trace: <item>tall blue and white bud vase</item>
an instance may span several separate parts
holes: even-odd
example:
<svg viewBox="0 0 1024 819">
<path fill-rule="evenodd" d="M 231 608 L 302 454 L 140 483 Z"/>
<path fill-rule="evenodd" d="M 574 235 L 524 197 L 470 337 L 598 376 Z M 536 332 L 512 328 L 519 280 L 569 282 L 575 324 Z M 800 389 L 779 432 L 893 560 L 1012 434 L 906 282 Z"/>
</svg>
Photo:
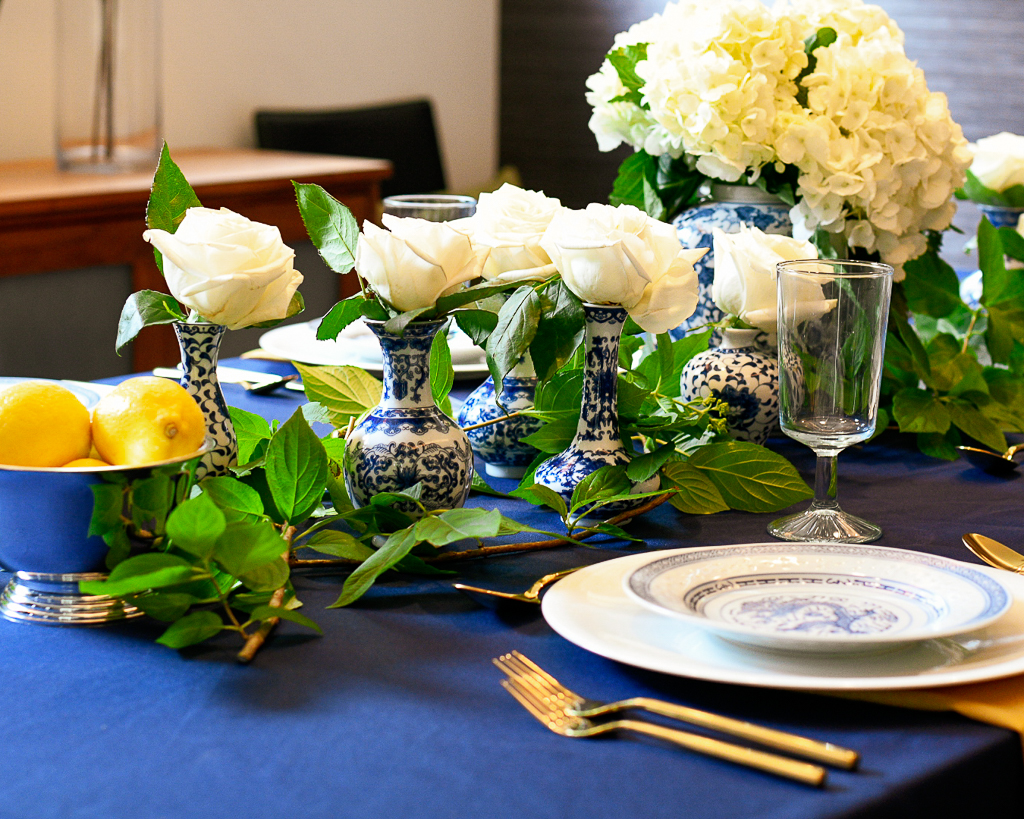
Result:
<svg viewBox="0 0 1024 819">
<path fill-rule="evenodd" d="M 724 318 L 724 314 L 713 302 L 711 296 L 715 265 L 712 232 L 716 228 L 726 233 L 737 233 L 741 225 L 756 227 L 766 233 L 790 235 L 792 230 L 789 208 L 781 199 L 756 187 L 716 183 L 712 185 L 710 199 L 681 213 L 673 222 L 682 246 L 686 248 L 709 248 L 708 252 L 694 266 L 699 282 L 698 302 L 694 313 L 677 328 L 669 331 L 674 338 L 681 338 L 691 331 Z M 712 345 L 718 340 L 713 337 Z"/>
<path fill-rule="evenodd" d="M 206 420 L 207 439 L 212 441 L 211 447 L 202 458 L 196 472 L 196 479 L 228 475 L 232 466 L 236 465 L 238 453 L 237 440 L 222 389 L 217 376 L 217 366 L 220 346 L 227 328 L 218 324 L 174 322 L 173 326 L 181 349 L 183 373 L 180 383 L 198 403 Z"/>
<path fill-rule="evenodd" d="M 537 377 L 528 352 L 503 379 L 501 405 L 498 404 L 494 381 L 490 376 L 468 396 L 459 413 L 458 420 L 460 427 L 476 427 L 465 431 L 475 452 L 484 462 L 487 473 L 499 478 L 521 478 L 538 453 L 535 448 L 523 442 L 524 438 L 540 428 L 542 421 L 524 414 L 498 421 L 494 420 L 534 406 Z"/>
<path fill-rule="evenodd" d="M 535 472 L 534 482 L 556 490 L 568 503 L 576 486 L 587 476 L 607 465 L 626 465 L 632 458 L 621 441 L 617 402 L 617 385 L 620 336 L 627 312 L 620 306 L 583 304 L 586 318 L 584 381 L 581 414 L 574 439 L 566 450 L 541 464 Z M 647 499 L 605 505 L 602 510 L 612 515 L 641 506 Z M 656 475 L 646 481 L 633 485 L 633 493 L 643 493 L 658 490 L 660 478 Z"/>
<path fill-rule="evenodd" d="M 358 506 L 366 505 L 373 496 L 383 492 L 404 491 L 420 483 L 422 490 L 421 501 L 428 510 L 462 508 L 469 493 L 473 475 L 473 455 L 467 435 L 436 406 L 430 387 L 429 360 L 432 338 L 444 324 L 442 320 L 409 323 L 402 336 L 387 332 L 383 322 L 367 320 L 366 324 L 378 338 L 383 352 L 383 391 L 380 403 L 347 435 L 344 462 L 345 483 L 353 500 Z M 415 516 L 417 509 L 405 508 L 406 512 Z"/>
</svg>

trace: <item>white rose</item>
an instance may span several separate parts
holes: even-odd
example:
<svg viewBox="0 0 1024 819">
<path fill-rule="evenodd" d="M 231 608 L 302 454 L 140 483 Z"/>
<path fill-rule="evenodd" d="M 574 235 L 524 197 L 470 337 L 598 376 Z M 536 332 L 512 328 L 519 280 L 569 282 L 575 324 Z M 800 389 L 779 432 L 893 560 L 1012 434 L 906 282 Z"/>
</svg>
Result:
<svg viewBox="0 0 1024 819">
<path fill-rule="evenodd" d="M 413 218 L 400 218 L 384 213 L 383 220 L 386 230 L 366 221 L 357 243 L 356 268 L 358 273 L 382 299 L 401 312 L 434 305 L 440 296 L 449 294 L 464 283 L 480 276 L 488 252 L 474 249 L 469 238 L 446 223 L 439 223 Z"/>
<path fill-rule="evenodd" d="M 766 234 L 759 229 L 743 225 L 737 233 L 727 234 L 716 228 L 713 232 L 715 263 L 712 298 L 719 308 L 770 334 L 776 333 L 778 324 L 777 263 L 786 260 L 817 258 L 816 248 L 812 244 L 782 235 Z M 821 299 L 820 288 L 815 298 Z"/>
<path fill-rule="evenodd" d="M 293 295 L 304 277 L 293 267 L 294 251 L 283 244 L 278 228 L 249 220 L 225 208 L 218 210 L 194 207 L 189 208 L 174 234 L 158 229 L 145 230 L 142 237 L 159 249 L 163 257 L 163 273 L 171 294 L 182 304 L 210 322 L 237 329 L 268 321 L 286 318 Z"/>
<path fill-rule="evenodd" d="M 706 249 L 688 250 L 681 248 L 674 227 L 653 219 L 635 207 L 592 204 L 583 211 L 562 210 L 554 216 L 542 242 L 567 287 L 584 301 L 599 304 L 617 304 L 625 307 L 636 322 L 648 332 L 660 333 L 678 325 L 691 315 L 696 306 L 698 287 L 693 264 L 704 255 Z"/>
<path fill-rule="evenodd" d="M 506 183 L 495 192 L 481 194 L 474 216 L 452 222 L 451 226 L 470 237 L 474 247 L 490 250 L 483 268 L 483 278 L 500 282 L 509 281 L 544 280 L 554 275 L 556 270 L 548 254 L 541 245 L 541 240 L 553 216 L 561 207 L 559 200 L 534 191 L 528 191 Z"/>
<path fill-rule="evenodd" d="M 1004 132 L 981 139 L 971 145 L 974 159 L 970 169 L 973 174 L 982 184 L 991 189 L 1000 192 L 1019 184 L 1024 184 L 1024 137 Z"/>
</svg>

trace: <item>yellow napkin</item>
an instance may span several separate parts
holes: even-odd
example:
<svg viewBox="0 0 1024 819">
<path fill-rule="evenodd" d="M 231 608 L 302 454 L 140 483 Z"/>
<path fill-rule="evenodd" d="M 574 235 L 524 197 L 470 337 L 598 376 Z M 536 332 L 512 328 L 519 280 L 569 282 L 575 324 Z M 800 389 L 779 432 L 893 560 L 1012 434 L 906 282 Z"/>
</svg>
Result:
<svg viewBox="0 0 1024 819">
<path fill-rule="evenodd" d="M 844 692 L 843 696 L 897 706 L 926 710 L 951 710 L 973 719 L 1017 731 L 1024 744 L 1024 674 L 1002 679 L 956 686 L 886 691 Z"/>
</svg>

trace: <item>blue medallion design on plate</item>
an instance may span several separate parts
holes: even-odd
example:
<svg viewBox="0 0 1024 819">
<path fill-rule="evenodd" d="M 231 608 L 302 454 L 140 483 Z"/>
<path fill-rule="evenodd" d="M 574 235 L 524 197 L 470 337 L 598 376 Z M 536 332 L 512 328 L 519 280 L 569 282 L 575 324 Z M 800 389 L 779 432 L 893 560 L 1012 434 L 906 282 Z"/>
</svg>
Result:
<svg viewBox="0 0 1024 819">
<path fill-rule="evenodd" d="M 237 463 L 238 448 L 237 441 L 226 402 L 217 375 L 217 365 L 220 346 L 227 328 L 218 324 L 174 322 L 173 326 L 181 349 L 183 373 L 180 383 L 197 401 L 206 419 L 207 438 L 212 440 L 212 444 L 201 460 L 196 472 L 197 481 L 207 477 L 228 475 L 231 467 Z"/>
<path fill-rule="evenodd" d="M 429 374 L 429 355 L 433 337 L 445 322 L 437 321 L 409 323 L 401 337 L 384 330 L 384 322 L 370 321 L 365 322 L 380 340 L 383 353 L 383 391 L 380 403 L 357 424 L 347 437 L 344 464 L 345 482 L 354 503 L 360 507 L 380 492 L 403 491 L 419 483 L 422 488 L 421 502 L 430 510 L 463 507 L 469 493 L 473 474 L 473 455 L 467 435 L 436 406 L 431 392 Z M 411 505 L 404 511 L 415 516 L 418 508 Z"/>
<path fill-rule="evenodd" d="M 574 489 L 583 479 L 603 466 L 628 464 L 631 458 L 621 440 L 618 420 L 617 397 L 618 359 L 621 332 L 627 313 L 623 307 L 585 304 L 586 324 L 584 381 L 581 414 L 574 439 L 566 450 L 542 463 L 536 470 L 534 481 L 556 491 L 569 503 Z M 635 508 L 643 504 L 648 499 L 639 499 L 602 506 L 602 511 L 612 515 Z M 643 493 L 657 490 L 661 479 L 656 475 L 647 480 L 633 485 L 633 493 Z"/>
</svg>

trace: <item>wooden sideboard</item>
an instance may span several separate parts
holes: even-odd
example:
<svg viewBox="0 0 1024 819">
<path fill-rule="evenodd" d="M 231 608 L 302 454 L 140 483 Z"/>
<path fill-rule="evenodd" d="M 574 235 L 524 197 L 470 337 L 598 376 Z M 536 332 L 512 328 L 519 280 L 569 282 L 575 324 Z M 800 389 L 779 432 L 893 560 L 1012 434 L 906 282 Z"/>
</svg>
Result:
<svg viewBox="0 0 1024 819">
<path fill-rule="evenodd" d="M 0 164 L 0 276 L 17 276 L 102 265 L 130 265 L 133 289 L 166 289 L 155 263 L 151 246 L 142 240 L 152 173 L 90 174 L 57 171 L 52 160 L 31 160 Z M 359 222 L 377 217 L 380 181 L 391 176 L 391 163 L 381 160 L 249 149 L 202 149 L 175 153 L 175 160 L 206 207 L 227 207 L 253 220 L 278 226 L 286 244 L 308 240 L 297 206 L 291 180 L 319 184 L 350 208 Z M 135 372 L 175 363 L 179 356 L 174 334 L 167 326 L 145 329 L 133 345 L 132 366 Z"/>
</svg>

